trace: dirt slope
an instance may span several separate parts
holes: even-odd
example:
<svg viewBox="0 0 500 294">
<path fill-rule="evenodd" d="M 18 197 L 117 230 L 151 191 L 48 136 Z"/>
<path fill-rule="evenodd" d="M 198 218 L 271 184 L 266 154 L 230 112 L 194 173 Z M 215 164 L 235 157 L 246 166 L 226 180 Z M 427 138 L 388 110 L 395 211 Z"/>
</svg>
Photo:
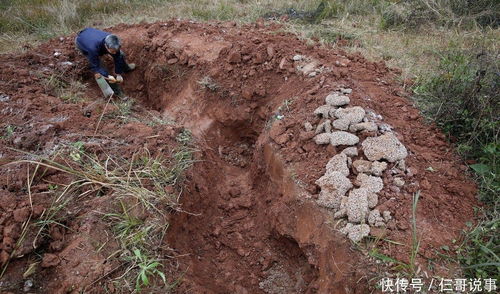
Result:
<svg viewBox="0 0 500 294">
<path fill-rule="evenodd" d="M 405 245 L 400 247 L 380 241 L 380 252 L 408 262 L 411 243 L 410 223 L 412 195 L 420 189 L 421 193 L 417 216 L 418 232 L 422 238 L 419 265 L 430 274 L 447 273 L 450 269 L 438 265 L 433 272 L 427 268 L 426 259 L 434 258 L 441 245 L 450 245 L 473 215 L 476 187 L 465 175 L 466 166 L 461 164 L 442 134 L 434 127 L 425 123 L 395 80 L 398 72 L 387 68 L 383 63 L 373 63 L 358 55 L 303 42 L 292 35 L 281 32 L 278 25 L 260 23 L 239 27 L 232 23 L 202 24 L 184 21 L 171 21 L 132 26 L 122 25 L 109 29 L 122 38 L 128 59 L 138 64 L 137 70 L 125 76 L 125 91 L 139 102 L 132 108 L 139 121 L 127 122 L 118 117 L 105 120 L 95 137 L 94 132 L 104 104 L 86 66 L 86 62 L 73 48 L 73 36 L 54 40 L 20 55 L 0 55 L 0 92 L 9 98 L 0 100 L 1 128 L 16 126 L 13 134 L 0 139 L 0 162 L 24 156 L 8 147 L 49 156 L 56 146 L 65 142 L 83 141 L 88 149 L 129 157 L 141 146 L 157 154 L 167 154 L 176 145 L 175 138 L 182 128 L 190 129 L 195 139 L 197 162 L 188 173 L 181 200 L 185 213 L 172 213 L 163 248 L 166 256 L 175 252 L 177 265 L 165 264 L 172 275 L 184 272 L 182 284 L 173 291 L 180 293 L 367 293 L 368 283 L 358 283 L 378 276 L 378 270 L 373 261 L 363 255 L 338 231 L 340 224 L 330 211 L 317 205 L 316 200 L 320 191 L 315 181 L 323 175 L 326 163 L 345 146 L 318 145 L 312 140 L 313 134 L 304 130 L 304 122 L 318 125 L 319 119 L 313 112 L 333 90 L 351 88 L 350 105 L 362 107 L 382 116 L 383 122 L 391 126 L 408 151 L 406 173 L 391 174 L 392 163 L 384 174 L 384 188 L 379 194 L 379 208 L 392 211 L 393 219 L 384 229 L 373 232 Z M 106 254 L 115 244 L 98 253 L 89 243 L 110 229 L 94 210 L 112 204 L 105 198 L 91 197 L 85 199 L 66 226 L 72 229 L 46 236 L 35 248 L 27 246 L 24 252 L 12 259 L 1 285 L 7 291 L 21 293 L 25 280 L 21 275 L 37 256 L 54 255 L 61 261 L 38 271 L 30 278 L 35 282 L 32 291 L 38 293 L 63 293 L 85 289 L 94 293 L 104 293 L 119 272 L 108 274 L 117 266 L 117 260 L 105 265 Z M 31 210 L 26 193 L 26 166 L 10 166 L 0 169 L 2 263 L 6 262 L 25 222 Z M 44 82 L 54 74 L 62 74 L 65 80 L 82 79 L 89 83 L 88 101 L 79 103 L 62 103 Z M 175 125 L 148 125 L 145 121 L 150 112 L 174 121 Z M 40 197 L 33 200 L 38 212 L 33 214 L 34 219 L 50 204 L 50 200 Z M 314 61 L 315 75 L 306 69 L 310 62 L 297 67 L 296 54 Z M 41 179 L 34 188 L 39 195 L 48 195 L 49 185 Z M 400 188 L 392 184 L 395 176 L 404 178 L 405 185 Z M 65 182 L 64 176 L 54 172 L 52 182 Z M 148 292 L 163 293 L 160 282 Z M 362 133 L 361 140 L 371 135 Z"/>
</svg>

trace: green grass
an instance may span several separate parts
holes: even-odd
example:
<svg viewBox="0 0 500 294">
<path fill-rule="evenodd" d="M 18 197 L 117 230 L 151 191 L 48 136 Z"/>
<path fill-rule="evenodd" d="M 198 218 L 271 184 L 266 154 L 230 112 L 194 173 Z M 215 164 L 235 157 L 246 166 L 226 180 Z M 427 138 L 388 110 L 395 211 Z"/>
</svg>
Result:
<svg viewBox="0 0 500 294">
<path fill-rule="evenodd" d="M 29 154 L 34 159 L 16 161 L 9 164 L 29 164 L 35 166 L 35 172 L 31 177 L 28 173 L 28 190 L 31 202 L 30 188 L 37 174 L 37 181 L 41 180 L 46 170 L 53 170 L 70 175 L 73 179 L 70 183 L 59 188 L 53 186 L 50 190 L 54 195 L 52 203 L 32 226 L 27 224 L 25 230 L 36 229 L 35 243 L 40 238 L 45 238 L 49 226 L 64 226 L 67 209 L 79 199 L 93 195 L 97 197 L 105 193 L 112 197 L 112 202 L 119 203 L 119 207 L 107 213 L 103 213 L 103 219 L 108 223 L 121 249 L 113 254 L 108 259 L 117 256 L 126 268 L 125 273 L 118 278 L 127 281 L 134 281 L 134 289 L 127 288 L 128 283 L 117 283 L 123 286 L 124 291 L 139 291 L 144 287 L 151 285 L 152 278 L 157 277 L 165 284 L 167 279 L 161 269 L 163 267 L 158 248 L 161 247 L 168 225 L 168 211 L 182 211 L 179 202 L 179 196 L 166 191 L 167 186 L 175 186 L 181 184 L 183 174 L 193 163 L 190 133 L 186 131 L 179 136 L 179 146 L 171 152 L 170 156 L 152 156 L 147 149 L 135 153 L 130 160 L 108 155 L 104 157 L 86 153 L 82 142 L 76 142 L 55 154 L 52 159 Z M 136 215 L 137 211 L 142 212 L 148 217 L 142 219 Z M 107 244 L 99 245 L 99 251 Z M 8 264 L 2 269 L 4 273 Z"/>
</svg>

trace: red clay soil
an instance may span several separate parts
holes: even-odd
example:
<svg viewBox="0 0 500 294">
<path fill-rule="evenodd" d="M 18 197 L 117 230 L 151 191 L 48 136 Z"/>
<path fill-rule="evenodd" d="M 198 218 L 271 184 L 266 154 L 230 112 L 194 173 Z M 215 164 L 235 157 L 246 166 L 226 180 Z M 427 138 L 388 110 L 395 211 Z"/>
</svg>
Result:
<svg viewBox="0 0 500 294">
<path fill-rule="evenodd" d="M 0 93 L 10 98 L 0 100 L 1 129 L 15 125 L 12 135 L 5 131 L 0 142 L 0 161 L 4 163 L 27 156 L 8 148 L 49 156 L 59 144 L 83 141 L 86 149 L 102 154 L 106 152 L 129 159 L 136 150 L 146 148 L 155 154 L 169 155 L 176 144 L 175 138 L 183 127 L 193 132 L 198 162 L 187 172 L 181 198 L 183 212 L 173 213 L 161 252 L 176 259 L 163 264 L 172 281 L 182 275 L 181 285 L 169 291 L 180 293 L 369 293 L 380 272 L 379 266 L 338 232 L 331 213 L 315 204 L 320 189 L 313 183 L 324 173 L 326 162 L 342 148 L 315 144 L 303 127 L 305 122 L 318 122 L 313 112 L 330 92 L 341 87 L 352 87 L 351 103 L 380 114 L 410 152 L 405 162 L 410 171 L 403 174 L 390 174 L 391 164 L 384 175 L 384 189 L 379 195 L 379 209 L 392 211 L 395 219 L 387 224 L 387 230 L 374 233 L 404 245 L 380 242 L 378 251 L 407 262 L 411 246 L 411 206 L 413 193 L 421 191 L 417 217 L 418 234 L 422 238 L 418 265 L 430 275 L 453 276 L 452 270 L 440 260 L 431 271 L 427 266 L 427 260 L 434 260 L 443 245 L 450 246 L 473 217 L 476 187 L 466 176 L 466 169 L 440 131 L 425 122 L 395 79 L 399 72 L 354 54 L 316 44 L 308 45 L 291 34 L 283 33 L 278 25 L 259 23 L 239 27 L 232 23 L 196 23 L 184 21 L 170 21 L 151 24 L 121 25 L 108 29 L 121 37 L 129 60 L 137 64 L 139 69 L 125 75 L 125 91 L 138 101 L 132 110 L 137 120 L 128 123 L 119 117 L 107 117 L 94 135 L 104 104 L 83 57 L 73 49 L 73 36 L 53 40 L 36 48 L 28 48 L 26 53 L 0 55 Z M 48 234 L 33 244 L 33 234 L 11 260 L 0 285 L 4 292 L 22 293 L 28 279 L 35 284 L 30 288 L 32 293 L 102 293 L 113 290 L 111 280 L 120 276 L 119 261 L 105 258 L 118 246 L 112 242 L 99 252 L 91 244 L 103 240 L 105 233 L 113 234 L 96 211 L 115 205 L 106 197 L 88 197 L 68 207 L 66 228 L 54 225 Z M 50 183 L 68 183 L 71 179 L 53 170 L 32 185 L 33 209 L 26 191 L 26 165 L 8 165 L 0 169 L 0 211 L 1 261 L 4 266 L 20 235 L 22 225 L 31 216 L 31 223 L 51 204 Z M 86 102 L 64 104 L 46 82 L 53 74 L 62 75 L 65 81 L 82 80 L 89 84 Z M 309 78 L 296 70 L 292 58 L 296 54 L 307 55 L 331 70 Z M 175 125 L 149 125 L 144 122 L 151 113 L 173 120 Z M 29 264 L 41 259 L 42 267 L 27 279 L 22 276 Z M 401 189 L 391 184 L 394 176 L 404 177 L 406 185 Z M 146 293 L 166 293 L 159 280 Z M 203 86 L 202 80 L 216 85 L 211 89 Z M 272 120 L 278 112 L 285 117 L 281 120 Z"/>
</svg>

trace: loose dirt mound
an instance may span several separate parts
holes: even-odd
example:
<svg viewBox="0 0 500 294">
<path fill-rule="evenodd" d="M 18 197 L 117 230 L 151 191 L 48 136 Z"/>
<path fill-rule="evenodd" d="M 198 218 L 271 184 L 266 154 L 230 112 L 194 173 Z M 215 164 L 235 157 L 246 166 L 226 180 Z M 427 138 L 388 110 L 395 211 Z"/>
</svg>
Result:
<svg viewBox="0 0 500 294">
<path fill-rule="evenodd" d="M 367 293 L 368 283 L 358 283 L 378 276 L 373 261 L 354 250 L 349 240 L 340 233 L 346 222 L 334 219 L 334 212 L 318 204 L 321 190 L 316 181 L 324 175 L 329 161 L 338 154 L 346 154 L 354 164 L 346 172 L 352 182 L 363 163 L 354 161 L 369 159 L 371 173 L 377 173 L 384 182 L 376 207 L 379 219 L 385 210 L 392 214 L 381 227 L 373 227 L 370 233 L 378 239 L 389 239 L 403 245 L 380 241 L 378 251 L 407 262 L 411 245 L 410 223 L 412 195 L 421 190 L 417 221 L 421 244 L 419 266 L 427 272 L 426 259 L 435 257 L 441 245 L 450 245 L 473 215 L 475 187 L 465 176 L 466 167 L 460 163 L 442 133 L 424 122 L 403 91 L 393 80 L 396 73 L 381 63 L 368 62 L 362 56 L 322 47 L 318 44 L 309 45 L 289 34 L 281 32 L 279 26 L 260 23 L 239 27 L 231 23 L 216 24 L 171 21 L 145 25 L 122 25 L 109 29 L 122 38 L 128 58 L 139 65 L 137 70 L 125 76 L 125 91 L 138 102 L 132 109 L 135 121 L 128 121 L 120 115 L 107 115 L 96 135 L 93 135 L 105 105 L 86 68 L 86 62 L 73 48 L 73 36 L 51 41 L 24 54 L 0 56 L 1 128 L 6 130 L 1 140 L 0 158 L 2 162 L 26 156 L 7 148 L 12 147 L 40 155 L 51 156 L 60 144 L 82 140 L 86 149 L 131 158 L 135 150 L 145 147 L 155 154 L 169 155 L 183 127 L 194 134 L 198 162 L 189 170 L 181 198 L 183 212 L 170 214 L 170 226 L 159 250 L 165 255 L 175 255 L 176 265 L 164 262 L 172 281 L 182 273 L 182 283 L 173 292 L 186 293 Z M 6 291 L 21 292 L 24 286 L 38 293 L 61 293 L 83 290 L 98 293 L 114 290 L 110 280 L 121 275 L 118 262 L 108 258 L 117 244 L 102 245 L 109 228 L 97 211 L 110 204 L 107 198 L 90 195 L 75 205 L 64 227 L 52 225 L 50 235 L 27 243 L 25 249 L 13 256 L 1 285 Z M 32 187 L 33 210 L 26 191 L 26 166 L 9 165 L 0 170 L 2 263 L 6 263 L 29 215 L 33 222 L 50 204 L 49 183 L 65 183 L 65 176 L 55 171 L 41 179 Z M 325 123 L 320 128 L 328 137 L 323 146 L 313 140 L 317 128 L 332 109 L 318 109 L 333 92 L 347 90 L 348 97 L 330 96 L 326 105 L 360 107 L 377 122 L 379 130 L 392 131 L 408 152 L 403 168 L 376 149 L 367 155 L 368 137 L 376 135 L 372 124 L 360 126 L 355 113 L 339 113 L 333 130 L 325 130 Z M 92 100 L 79 103 L 62 103 L 47 83 L 56 74 L 66 81 L 82 79 L 91 85 L 86 94 Z M 359 148 L 330 143 L 331 131 L 350 130 L 359 138 Z M 39 255 L 43 257 L 42 267 L 27 279 L 22 276 Z M 150 113 L 176 124 L 151 124 Z M 161 282 L 148 291 L 163 293 Z M 436 267 L 435 271 L 449 274 L 449 269 Z"/>
</svg>

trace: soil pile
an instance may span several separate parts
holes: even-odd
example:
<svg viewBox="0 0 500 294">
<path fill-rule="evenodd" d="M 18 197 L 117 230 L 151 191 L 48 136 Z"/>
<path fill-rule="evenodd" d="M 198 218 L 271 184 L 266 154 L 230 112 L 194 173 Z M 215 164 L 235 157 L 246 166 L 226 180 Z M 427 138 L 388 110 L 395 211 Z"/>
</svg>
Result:
<svg viewBox="0 0 500 294">
<path fill-rule="evenodd" d="M 466 167 L 460 163 L 441 132 L 425 123 L 394 79 L 398 73 L 381 63 L 370 62 L 359 55 L 304 42 L 273 24 L 258 23 L 239 27 L 232 23 L 203 24 L 185 21 L 170 21 L 137 25 L 122 25 L 109 29 L 122 38 L 127 57 L 139 67 L 125 77 L 125 91 L 137 101 L 129 120 L 117 107 L 106 108 L 83 58 L 73 48 L 73 36 L 50 41 L 23 54 L 0 56 L 1 128 L 5 130 L 1 140 L 0 160 L 4 162 L 31 156 L 14 151 L 11 147 L 39 155 L 52 156 L 63 143 L 82 142 L 87 150 L 130 158 L 138 148 L 146 148 L 155 154 L 170 155 L 184 129 L 190 130 L 194 138 L 197 162 L 187 174 L 185 186 L 179 188 L 183 212 L 172 212 L 169 217 L 170 226 L 158 249 L 165 256 L 164 269 L 172 282 L 183 272 L 182 283 L 172 291 L 182 293 L 367 293 L 368 284 L 359 281 L 377 276 L 377 267 L 369 258 L 354 250 L 348 238 L 357 241 L 367 234 L 405 244 L 398 247 L 382 241 L 379 251 L 407 262 L 411 245 L 410 215 L 413 194 L 421 190 L 417 221 L 421 245 L 419 265 L 427 272 L 425 259 L 434 258 L 441 245 L 450 245 L 473 215 L 475 187 L 465 176 Z M 25 287 L 34 292 L 63 293 L 82 290 L 98 293 L 118 291 L 111 281 L 122 274 L 118 260 L 109 258 L 116 246 L 110 226 L 101 216 L 106 207 L 116 206 L 108 196 L 91 195 L 67 207 L 65 226 L 51 225 L 48 235 L 27 241 L 9 258 L 26 222 L 32 222 L 50 207 L 50 191 L 52 183 L 67 184 L 69 180 L 60 172 L 52 171 L 37 179 L 32 188 L 32 205 L 26 192 L 27 166 L 9 165 L 0 169 L 0 226 L 2 263 L 10 262 L 1 286 L 5 291 L 20 292 Z M 63 103 L 53 88 L 46 85 L 56 75 L 67 84 L 80 79 L 90 83 L 85 95 L 90 99 L 77 103 Z M 40 255 L 42 265 L 26 279 L 22 275 Z M 165 291 L 160 280 L 155 282 L 148 292 L 161 293 Z M 155 125 L 152 115 L 173 123 Z M 106 118 L 95 133 L 103 111 Z M 438 267 L 433 270 L 447 273 L 450 269 Z"/>
</svg>

